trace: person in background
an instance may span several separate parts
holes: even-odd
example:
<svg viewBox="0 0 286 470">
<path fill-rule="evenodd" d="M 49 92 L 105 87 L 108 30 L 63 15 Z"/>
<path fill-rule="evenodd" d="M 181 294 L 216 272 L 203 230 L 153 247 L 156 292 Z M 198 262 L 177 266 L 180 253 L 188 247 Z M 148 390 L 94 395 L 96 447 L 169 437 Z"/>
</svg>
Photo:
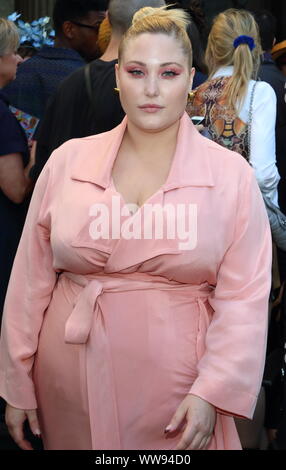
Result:
<svg viewBox="0 0 286 470">
<path fill-rule="evenodd" d="M 285 137 L 286 133 L 286 78 L 276 64 L 271 52 L 273 50 L 276 39 L 276 19 L 269 11 L 264 10 L 255 12 L 255 18 L 259 28 L 263 52 L 262 63 L 258 73 L 258 77 L 271 85 L 275 92 L 277 101 L 276 128 L 275 127 L 276 143 L 276 153 L 278 170 L 281 178 L 278 187 L 278 199 L 280 208 L 286 215 L 286 141 Z M 278 248 L 278 261 L 280 278 L 282 283 L 286 278 L 286 253 Z M 279 44 L 277 50 L 281 50 Z"/>
<path fill-rule="evenodd" d="M 53 150 L 71 138 L 83 137 L 108 131 L 117 126 L 122 121 L 124 114 L 118 95 L 116 91 L 115 68 L 118 58 L 118 48 L 123 35 L 131 25 L 134 13 L 144 6 L 150 6 L 157 7 L 165 4 L 164 0 L 111 0 L 109 4 L 108 17 L 112 30 L 112 35 L 107 48 L 101 57 L 91 63 L 88 67 L 79 69 L 64 81 L 49 104 L 43 120 L 39 128 L 35 164 L 30 173 L 31 177 L 35 182 Z"/>
<path fill-rule="evenodd" d="M 98 47 L 100 51 L 100 56 L 102 56 L 106 50 L 108 46 L 111 39 L 112 29 L 107 15 L 105 19 L 102 22 L 99 29 L 98 42 Z"/>
<path fill-rule="evenodd" d="M 15 79 L 17 70 L 17 66 L 21 63 L 22 59 L 17 53 L 17 49 L 19 44 L 19 38 L 16 26 L 10 21 L 0 18 L 0 228 L 0 319 L 1 321 L 5 296 L 13 261 L 21 234 L 27 209 L 24 200 L 30 188 L 30 182 L 25 172 L 25 168 L 29 162 L 29 153 L 28 144 L 25 133 L 18 122 L 9 109 L 9 101 L 3 89 L 7 84 Z"/>
<path fill-rule="evenodd" d="M 275 61 L 277 66 L 284 76 L 286 76 L 286 40 L 283 41 L 274 45 L 272 49 L 272 56 Z"/>
<path fill-rule="evenodd" d="M 278 200 L 277 185 L 279 181 L 279 176 L 276 164 L 275 141 L 276 109 L 276 96 L 272 87 L 266 82 L 256 80 L 260 65 L 261 47 L 258 27 L 252 14 L 244 10 L 229 9 L 219 14 L 215 19 L 209 36 L 206 54 L 206 59 L 210 72 L 209 80 L 198 88 L 188 106 L 189 115 L 205 116 L 204 124 L 213 140 L 223 146 L 235 151 L 243 156 L 253 168 L 261 191 L 276 204 Z M 262 434 L 264 415 L 264 393 L 262 389 L 261 394 L 252 423 L 241 420 L 236 421 L 244 448 L 258 448 Z"/>
<path fill-rule="evenodd" d="M 206 16 L 206 17 L 209 24 L 210 26 L 213 20 L 219 13 L 231 8 L 247 8 L 247 6 L 248 0 L 201 0 L 201 4 Z"/>
<path fill-rule="evenodd" d="M 263 10 L 255 12 L 255 19 L 258 25 L 263 53 L 262 62 L 258 74 L 258 78 L 265 82 L 269 83 L 275 91 L 277 102 L 276 127 L 275 129 L 276 137 L 276 154 L 278 170 L 281 178 L 278 187 L 278 195 L 279 205 L 282 211 L 286 214 L 286 141 L 285 137 L 286 133 L 286 78 L 278 68 L 271 54 L 271 51 L 275 43 L 276 29 L 276 19 L 269 11 Z"/>
<path fill-rule="evenodd" d="M 277 294 L 272 306 L 268 338 L 268 350 L 264 380 L 266 399 L 265 428 L 267 429 L 270 446 L 278 445 L 277 435 L 277 431 L 283 421 L 282 417 L 283 403 L 283 377 L 281 377 L 281 363 L 283 362 L 285 338 L 284 325 L 286 309 L 285 296 L 284 289 L 285 291 L 286 269 L 286 252 L 277 248 L 277 258 L 279 270 L 279 275 L 274 277 L 274 279 L 278 278 L 278 282 L 273 283 L 273 292 Z M 277 164 L 281 179 L 278 186 L 279 205 L 282 212 L 286 213 L 286 106 L 286 78 L 277 66 L 271 54 L 276 40 L 276 19 L 269 11 L 265 10 L 255 11 L 255 18 L 259 28 L 263 53 L 263 57 L 261 66 L 259 70 L 258 77 L 271 85 L 275 92 L 277 100 L 276 137 L 276 148 Z M 285 447 L 285 437 L 284 439 L 284 449 Z"/>
<path fill-rule="evenodd" d="M 19 122 L 9 109 L 9 100 L 3 89 L 7 84 L 15 79 L 18 65 L 22 63 L 22 58 L 18 55 L 19 37 L 17 28 L 13 22 L 0 18 L 0 228 L 0 326 L 7 288 L 14 259 L 22 231 L 28 206 L 28 195 L 31 189 L 31 182 L 28 177 L 29 165 L 29 151 L 27 137 Z M 4 418 L 5 408 L 5 401 L 0 398 L 0 421 L 1 437 L 0 448 L 6 445 L 14 450 L 16 446 L 5 432 Z"/>
<path fill-rule="evenodd" d="M 277 186 L 280 178 L 276 165 L 275 138 L 276 112 L 276 96 L 274 90 L 267 82 L 255 81 L 260 65 L 261 48 L 258 27 L 252 14 L 244 10 L 229 9 L 218 15 L 215 19 L 209 36 L 206 54 L 206 62 L 210 71 L 209 79 L 197 89 L 187 108 L 190 116 L 205 116 L 204 124 L 213 140 L 222 145 L 241 154 L 253 167 L 261 191 L 277 205 L 278 201 Z M 250 115 L 250 105 L 253 93 L 252 117 Z M 249 150 L 249 141 L 252 146 Z"/>
<path fill-rule="evenodd" d="M 5 89 L 11 103 L 15 107 L 39 119 L 43 117 L 49 98 L 53 95 L 62 81 L 78 68 L 84 65 L 86 61 L 90 61 L 98 56 L 98 49 L 97 42 L 99 25 L 106 15 L 108 0 L 56 0 L 53 12 L 53 21 L 56 35 L 54 47 L 45 46 L 34 56 L 21 65 L 16 80 Z"/>
<path fill-rule="evenodd" d="M 187 28 L 187 32 L 192 45 L 193 51 L 193 64 L 196 71 L 193 82 L 193 88 L 197 88 L 201 84 L 207 79 L 208 71 L 204 58 L 204 37 L 206 29 L 206 26 L 204 22 L 204 16 L 202 11 L 200 7 L 200 2 L 192 0 L 182 0 L 176 2 L 168 1 L 166 2 L 170 8 L 182 8 L 186 12 L 187 12 L 190 18 L 190 21 Z"/>
<path fill-rule="evenodd" d="M 188 24 L 187 31 L 189 37 L 193 48 L 194 54 L 194 67 L 196 71 L 194 78 L 193 84 L 193 88 L 195 89 L 207 80 L 208 73 L 208 69 L 204 57 L 204 52 L 202 44 L 201 35 L 200 37 L 199 31 L 191 15 L 190 23 Z"/>
<path fill-rule="evenodd" d="M 271 236 L 267 216 L 253 170 L 240 156 L 201 136 L 185 112 L 188 94 L 193 85 L 192 50 L 186 29 L 189 17 L 181 10 L 170 10 L 146 7 L 135 14 L 131 28 L 125 33 L 119 48 L 116 82 L 126 116 L 120 125 L 106 133 L 68 141 L 53 153 L 37 182 L 10 282 L 5 307 L 0 359 L 0 393 L 7 401 L 6 420 L 12 436 L 23 449 L 32 449 L 23 436 L 23 423 L 27 418 L 34 434 L 43 436 L 45 449 L 142 450 L 241 449 L 232 416 L 252 417 L 263 372 L 271 274 Z M 159 220 L 153 221 L 154 210 L 159 210 Z M 192 231 L 185 237 L 186 222 Z"/>
</svg>

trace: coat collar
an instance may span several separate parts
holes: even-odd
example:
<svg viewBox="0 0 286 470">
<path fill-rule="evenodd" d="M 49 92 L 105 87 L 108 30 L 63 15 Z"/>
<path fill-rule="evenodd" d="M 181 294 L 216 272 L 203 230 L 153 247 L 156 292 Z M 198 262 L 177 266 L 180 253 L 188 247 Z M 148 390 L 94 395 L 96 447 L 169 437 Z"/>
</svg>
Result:
<svg viewBox="0 0 286 470">
<path fill-rule="evenodd" d="M 167 179 L 162 188 L 164 192 L 183 187 L 192 186 L 203 186 L 213 187 L 214 183 L 211 160 L 209 149 L 211 142 L 207 139 L 201 136 L 192 123 L 186 112 L 180 120 L 180 124 L 177 141 L 177 146 L 171 168 Z M 111 176 L 113 165 L 124 135 L 128 121 L 126 116 L 120 125 L 106 133 L 90 137 L 84 139 L 88 146 L 84 155 L 82 147 L 79 149 L 78 156 L 72 169 L 71 178 L 78 181 L 93 183 L 105 189 L 111 185 Z"/>
</svg>

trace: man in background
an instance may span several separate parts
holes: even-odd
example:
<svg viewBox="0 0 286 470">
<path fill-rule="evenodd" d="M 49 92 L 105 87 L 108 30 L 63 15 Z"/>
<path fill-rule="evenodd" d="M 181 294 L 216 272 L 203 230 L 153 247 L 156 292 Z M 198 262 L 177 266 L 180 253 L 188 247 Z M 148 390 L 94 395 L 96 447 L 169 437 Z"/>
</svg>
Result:
<svg viewBox="0 0 286 470">
<path fill-rule="evenodd" d="M 55 47 L 47 46 L 43 47 L 35 56 L 26 61 L 19 67 L 16 80 L 4 89 L 8 97 L 11 105 L 39 119 L 42 118 L 49 98 L 53 95 L 62 81 L 69 75 L 88 61 L 92 60 L 98 56 L 97 42 L 99 26 L 106 14 L 108 0 L 56 0 L 53 12 L 53 20 L 55 31 Z"/>
<path fill-rule="evenodd" d="M 115 74 L 115 65 L 118 59 L 118 49 L 123 35 L 131 25 L 133 17 L 136 11 L 145 6 L 158 7 L 165 5 L 164 0 L 110 0 L 108 11 L 108 16 L 112 31 L 111 39 L 107 48 L 102 56 L 84 68 L 79 69 L 64 81 L 49 104 L 47 111 L 39 129 L 35 165 L 31 170 L 30 177 L 36 180 L 53 150 L 69 139 L 76 138 L 109 131 L 120 123 L 125 115 L 121 106 L 118 94 L 114 89 L 116 85 Z"/>
<path fill-rule="evenodd" d="M 279 205 L 282 211 L 286 214 L 286 102 L 286 78 L 278 68 L 275 63 L 271 55 L 271 51 L 276 41 L 276 19 L 269 11 L 264 10 L 255 12 L 255 18 L 259 28 L 263 52 L 263 57 L 262 64 L 259 71 L 259 78 L 272 86 L 276 94 L 277 100 L 276 137 L 276 153 L 278 169 L 281 177 L 278 188 Z M 279 445 L 278 449 L 285 449 L 286 445 L 285 427 L 286 415 L 286 400 L 285 377 L 284 380 L 284 391 L 281 376 L 281 367 L 284 355 L 283 350 L 285 342 L 286 308 L 286 297 L 284 292 L 282 299 L 280 315 L 279 319 L 274 316 L 277 309 L 273 309 L 270 323 L 268 339 L 268 357 L 275 357 L 274 364 L 271 364 L 272 376 L 271 383 L 265 386 L 266 398 L 266 407 L 265 426 L 268 431 L 268 436 L 272 446 Z M 286 279 L 286 254 L 284 251 L 277 249 L 277 257 L 279 268 L 280 280 L 282 284 Z M 284 418 L 281 412 L 284 407 Z M 278 355 L 274 356 L 276 350 Z M 276 369 L 277 373 L 273 373 Z"/>
<path fill-rule="evenodd" d="M 278 68 L 275 63 L 271 55 L 272 48 L 276 41 L 276 19 L 271 13 L 265 10 L 255 12 L 255 18 L 259 28 L 263 52 L 263 57 L 262 64 L 259 71 L 258 77 L 272 86 L 276 94 L 277 100 L 276 138 L 276 147 L 277 165 L 281 178 L 278 189 L 279 199 L 279 204 L 282 211 L 286 214 L 286 141 L 285 137 L 286 131 L 286 78 Z"/>
</svg>

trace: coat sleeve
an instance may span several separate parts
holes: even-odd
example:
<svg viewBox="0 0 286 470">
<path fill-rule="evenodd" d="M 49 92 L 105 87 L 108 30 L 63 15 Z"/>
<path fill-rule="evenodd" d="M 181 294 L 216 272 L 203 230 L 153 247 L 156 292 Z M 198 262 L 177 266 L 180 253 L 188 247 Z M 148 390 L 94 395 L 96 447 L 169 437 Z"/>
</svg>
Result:
<svg viewBox="0 0 286 470">
<path fill-rule="evenodd" d="M 241 417 L 252 418 L 261 384 L 264 368 L 268 321 L 268 305 L 271 282 L 272 245 L 269 224 L 263 201 L 252 171 L 250 168 L 238 192 L 238 201 L 236 213 L 235 229 L 232 242 L 225 254 L 218 271 L 216 286 L 210 300 L 210 304 L 213 310 L 213 315 L 206 334 L 204 353 L 198 363 L 198 377 L 191 388 L 190 393 L 198 396 L 212 404 L 222 413 Z"/>
<path fill-rule="evenodd" d="M 0 395 L 12 406 L 23 409 L 35 409 L 37 406 L 32 378 L 32 371 L 35 353 L 37 349 L 39 332 L 42 324 L 44 313 L 50 302 L 52 292 L 56 282 L 57 276 L 53 266 L 53 257 L 50 242 L 50 226 L 51 222 L 50 205 L 50 198 L 52 191 L 52 169 L 49 161 L 39 179 L 34 191 L 19 247 L 16 256 L 9 284 L 4 308 L 0 349 Z"/>
</svg>

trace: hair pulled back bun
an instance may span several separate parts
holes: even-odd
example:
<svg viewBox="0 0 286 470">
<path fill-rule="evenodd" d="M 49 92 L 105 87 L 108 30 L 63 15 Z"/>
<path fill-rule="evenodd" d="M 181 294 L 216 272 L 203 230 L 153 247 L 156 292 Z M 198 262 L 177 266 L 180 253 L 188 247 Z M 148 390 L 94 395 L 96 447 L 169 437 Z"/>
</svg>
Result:
<svg viewBox="0 0 286 470">
<path fill-rule="evenodd" d="M 187 13 L 180 9 L 169 9 L 165 6 L 157 8 L 149 7 L 144 7 L 137 11 L 133 17 L 132 26 L 135 26 L 137 22 L 145 20 L 150 20 L 150 22 L 154 23 L 154 27 L 156 27 L 156 22 L 159 26 L 162 22 L 171 22 L 176 24 L 180 29 L 186 30 L 187 26 L 189 22 L 189 17 Z"/>
<path fill-rule="evenodd" d="M 190 20 L 187 13 L 180 9 L 167 9 L 167 6 L 157 8 L 149 7 L 145 7 L 136 12 L 133 18 L 132 25 L 124 35 L 119 48 L 119 63 L 122 58 L 123 52 L 128 42 L 133 38 L 145 33 L 158 34 L 164 34 L 177 40 L 180 44 L 180 45 L 188 59 L 190 68 L 192 67 L 192 47 L 186 31 L 187 26 Z"/>
</svg>

